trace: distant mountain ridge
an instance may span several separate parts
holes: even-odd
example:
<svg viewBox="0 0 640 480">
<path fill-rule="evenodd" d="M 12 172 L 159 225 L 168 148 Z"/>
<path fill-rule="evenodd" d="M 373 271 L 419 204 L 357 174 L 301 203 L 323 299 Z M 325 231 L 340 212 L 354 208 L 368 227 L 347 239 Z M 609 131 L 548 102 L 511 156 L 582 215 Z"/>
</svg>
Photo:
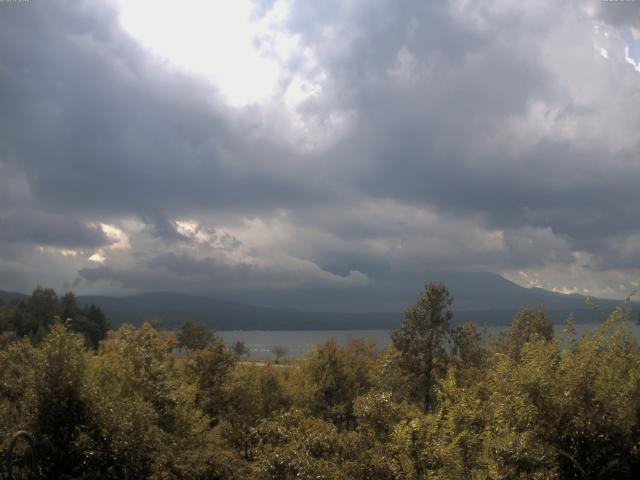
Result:
<svg viewBox="0 0 640 480">
<path fill-rule="evenodd" d="M 139 324 L 146 320 L 159 319 L 168 327 L 175 327 L 186 319 L 200 322 L 219 330 L 330 330 L 353 329 L 381 329 L 396 328 L 403 318 L 404 308 L 389 312 L 354 313 L 311 311 L 288 306 L 278 307 L 267 307 L 197 295 L 161 292 L 118 297 L 95 295 L 78 296 L 79 304 L 94 304 L 100 307 L 111 320 L 114 327 L 124 323 Z M 563 323 L 572 313 L 579 323 L 599 322 L 622 302 L 618 300 L 600 299 L 593 300 L 601 311 L 595 312 L 586 302 L 586 297 L 577 294 L 567 295 L 538 288 L 525 288 L 511 282 L 496 274 L 475 274 L 450 273 L 439 275 L 454 296 L 454 322 L 474 321 L 482 325 L 508 325 L 519 308 L 544 306 L 551 319 L 556 323 Z M 0 299 L 6 304 L 27 296 L 20 293 L 0 291 Z M 640 304 L 634 301 L 631 305 L 633 315 L 637 317 Z M 402 303 L 408 308 L 415 300 L 407 298 Z M 420 289 L 416 287 L 416 297 Z"/>
<path fill-rule="evenodd" d="M 117 324 L 128 322 L 137 324 L 150 319 L 160 319 L 169 327 L 177 325 L 187 319 L 198 321 L 220 330 L 330 330 L 353 329 L 379 329 L 396 328 L 404 317 L 404 310 L 393 313 L 352 313 L 305 311 L 300 309 L 264 307 L 228 301 L 215 298 L 173 293 L 147 293 L 128 297 L 78 296 L 79 303 L 95 303 Z M 543 305 L 551 319 L 556 323 L 563 323 L 572 313 L 578 322 L 586 323 L 600 321 L 622 302 L 615 300 L 593 299 L 601 313 L 595 312 L 586 302 L 586 297 L 578 295 L 564 295 L 540 289 L 528 289 L 516 287 L 524 291 L 508 301 L 491 305 L 474 302 L 458 295 L 454 297 L 460 301 L 454 301 L 454 322 L 474 321 L 486 325 L 496 325 L 509 324 L 517 311 L 524 306 L 535 308 Z M 637 312 L 639 304 L 635 303 L 631 307 Z"/>
<path fill-rule="evenodd" d="M 0 305 L 4 304 L 5 305 L 13 303 L 22 299 L 28 297 L 28 295 L 22 293 L 14 292 L 9 292 L 0 290 Z"/>
<path fill-rule="evenodd" d="M 395 320 L 388 314 L 361 314 L 308 312 L 292 309 L 264 307 L 238 303 L 214 298 L 192 295 L 160 292 L 140 294 L 126 297 L 78 296 L 79 303 L 92 303 L 100 307 L 115 324 L 128 322 L 137 324 L 150 319 L 160 319 L 168 327 L 173 327 L 188 319 L 200 322 L 219 330 L 304 330 L 367 329 L 388 328 Z"/>
</svg>

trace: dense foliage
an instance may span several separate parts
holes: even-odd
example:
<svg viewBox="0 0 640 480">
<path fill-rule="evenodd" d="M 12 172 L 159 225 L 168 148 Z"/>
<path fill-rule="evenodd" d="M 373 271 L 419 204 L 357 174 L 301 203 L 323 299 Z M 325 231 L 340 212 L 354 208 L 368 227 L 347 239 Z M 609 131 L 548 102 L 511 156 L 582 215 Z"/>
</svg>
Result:
<svg viewBox="0 0 640 480">
<path fill-rule="evenodd" d="M 189 322 L 175 335 L 149 325 L 120 327 L 93 349 L 86 332 L 78 333 L 73 322 L 51 321 L 42 335 L 22 332 L 5 338 L 0 351 L 0 452 L 5 450 L 10 433 L 23 428 L 35 434 L 43 474 L 46 478 L 109 479 L 350 479 L 373 480 L 430 479 L 636 479 L 640 473 L 640 348 L 632 336 L 623 306 L 597 330 L 578 339 L 569 321 L 563 335 L 556 335 L 543 310 L 521 310 L 509 330 L 498 338 L 487 339 L 471 324 L 450 327 L 452 298 L 442 284 L 428 284 L 392 339 L 392 346 L 379 353 L 371 343 L 355 339 L 342 346 L 330 340 L 299 360 L 278 365 L 243 360 L 244 348 L 230 349 L 218 337 Z M 19 307 L 48 318 L 48 306 L 63 318 L 63 300 Z"/>
<path fill-rule="evenodd" d="M 101 340 L 105 338 L 111 324 L 98 306 L 92 305 L 79 306 L 75 296 L 71 291 L 59 298 L 54 289 L 44 289 L 38 286 L 31 296 L 8 305 L 0 305 L 0 343 L 9 336 L 28 337 L 36 344 L 47 335 L 52 325 L 56 321 L 65 323 L 71 331 L 83 334 L 88 347 L 96 348 Z"/>
</svg>

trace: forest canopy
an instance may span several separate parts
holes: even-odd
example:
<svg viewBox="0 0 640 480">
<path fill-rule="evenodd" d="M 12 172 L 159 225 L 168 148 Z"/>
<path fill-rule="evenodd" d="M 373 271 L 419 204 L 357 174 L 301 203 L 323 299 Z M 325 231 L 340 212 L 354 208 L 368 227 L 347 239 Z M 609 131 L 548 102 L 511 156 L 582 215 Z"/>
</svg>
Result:
<svg viewBox="0 0 640 480">
<path fill-rule="evenodd" d="M 70 331 L 82 334 L 88 346 L 96 348 L 105 337 L 110 328 L 110 322 L 100 308 L 93 304 L 80 306 L 73 292 L 69 292 L 60 297 L 53 289 L 38 286 L 29 297 L 12 302 L 7 305 L 0 304 L 0 335 L 9 336 L 28 337 L 36 344 L 45 337 L 55 322 L 62 322 L 66 324 Z"/>
<path fill-rule="evenodd" d="M 42 477 L 66 479 L 360 479 L 365 480 L 438 479 L 555 479 L 638 478 L 640 471 L 640 349 L 630 330 L 630 321 L 623 304 L 597 329 L 579 338 L 570 322 L 556 336 L 544 310 L 523 309 L 515 315 L 512 326 L 496 338 L 487 338 L 474 324 L 450 325 L 452 298 L 444 284 L 428 283 L 385 349 L 380 352 L 372 342 L 354 338 L 342 346 L 333 340 L 317 346 L 304 357 L 276 364 L 246 360 L 243 349 L 230 347 L 202 325 L 187 323 L 177 332 L 164 331 L 149 323 L 139 326 L 126 325 L 100 339 L 87 325 L 93 323 L 105 329 L 101 316 L 86 307 L 79 308 L 68 294 L 58 299 L 51 291 L 38 289 L 29 300 L 2 308 L 3 339 L 0 351 L 0 453 L 6 451 L 11 433 L 25 429 L 34 436 Z"/>
</svg>

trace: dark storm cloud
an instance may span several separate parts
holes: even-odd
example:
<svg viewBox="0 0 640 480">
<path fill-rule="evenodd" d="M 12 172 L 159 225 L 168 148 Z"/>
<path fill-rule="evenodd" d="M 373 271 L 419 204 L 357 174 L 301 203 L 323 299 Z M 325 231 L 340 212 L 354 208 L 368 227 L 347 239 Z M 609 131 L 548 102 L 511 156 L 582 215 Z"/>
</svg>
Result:
<svg viewBox="0 0 640 480">
<path fill-rule="evenodd" d="M 188 255 L 168 253 L 147 259 L 139 263 L 135 268 L 115 269 L 108 267 L 85 268 L 80 270 L 80 276 L 89 282 L 104 281 L 114 281 L 128 288 L 135 290 L 143 286 L 147 289 L 154 290 L 160 290 L 175 289 L 178 284 L 181 289 L 198 290 L 204 281 L 209 283 L 211 288 L 219 290 L 233 286 L 242 285 L 247 286 L 252 282 L 264 281 L 265 275 L 260 270 L 247 265 L 232 268 L 225 264 L 210 258 L 199 259 Z M 273 277 L 269 275 L 267 280 L 274 281 Z"/>
<path fill-rule="evenodd" d="M 0 216 L 0 242 L 17 243 L 26 243 L 67 248 L 97 248 L 114 243 L 103 231 L 99 226 L 84 224 L 62 215 L 45 215 L 39 212 L 18 212 Z"/>
<path fill-rule="evenodd" d="M 624 58 L 624 44 L 616 35 L 595 37 L 593 22 L 598 19 L 610 26 L 635 26 L 640 5 L 602 2 L 385 2 L 292 2 L 286 27 L 301 45 L 283 67 L 283 89 L 297 76 L 321 78 L 319 92 L 295 108 L 303 127 L 277 130 L 283 100 L 237 108 L 227 107 L 214 88 L 159 61 L 120 29 L 115 8 L 106 2 L 50 0 L 0 4 L 0 272 L 37 271 L 25 254 L 9 265 L 9 244 L 24 243 L 101 251 L 105 265 L 75 265 L 85 282 L 113 282 L 130 289 L 198 289 L 204 283 L 307 285 L 363 285 L 362 272 L 374 278 L 411 276 L 427 269 L 505 270 L 576 263 L 576 252 L 587 252 L 593 269 L 636 267 L 633 243 L 640 228 L 638 219 L 640 172 L 637 161 L 640 76 Z M 182 252 L 198 242 L 177 227 L 178 217 L 226 226 L 250 237 L 272 234 L 277 239 L 242 251 L 249 261 L 238 261 L 203 250 L 196 254 Z M 335 138 L 319 148 L 301 149 L 290 137 L 328 130 L 339 115 L 350 120 Z M 116 242 L 93 224 L 117 224 L 131 238 L 131 254 L 105 251 Z M 275 2 L 265 1 L 253 11 L 256 18 L 268 12 Z M 245 225 L 257 219 L 266 223 L 257 234 Z M 131 218 L 143 227 L 123 227 Z"/>
<path fill-rule="evenodd" d="M 592 27 L 580 4 L 563 3 L 531 12 L 495 2 L 486 8 L 469 6 L 468 16 L 459 16 L 451 3 L 408 2 L 398 6 L 379 2 L 379 8 L 323 8 L 305 1 L 292 16 L 291 28 L 321 53 L 322 63 L 330 68 L 331 90 L 359 113 L 358 131 L 332 153 L 341 159 L 350 159 L 344 164 L 354 187 L 373 197 L 391 196 L 404 202 L 429 205 L 459 215 L 483 214 L 488 227 L 510 229 L 528 227 L 549 228 L 579 248 L 596 247 L 598 240 L 640 229 L 638 220 L 640 171 L 635 160 L 639 139 L 634 126 L 640 123 L 636 102 L 640 84 L 637 72 L 620 60 L 623 45 L 617 44 L 618 67 L 599 56 L 592 46 Z M 543 115 L 554 116 L 555 125 L 526 148 L 518 148 L 518 138 L 508 138 L 506 119 L 526 117 L 535 101 L 552 107 Z M 575 61 L 582 70 L 575 79 L 560 77 L 547 60 L 554 49 L 561 56 L 566 45 L 553 43 L 557 30 L 562 30 L 580 55 Z M 609 9 L 606 2 L 593 2 L 605 20 L 637 17 L 640 5 L 630 3 L 621 9 Z M 409 78 L 402 84 L 388 74 L 404 52 Z M 580 132 L 581 125 L 595 122 L 604 141 L 585 147 L 581 142 L 590 140 L 588 132 Z M 630 132 L 626 149 L 616 146 L 615 130 Z M 577 125 L 573 139 L 558 133 L 563 122 Z M 345 38 L 338 47 L 326 41 L 326 29 L 336 30 L 336 37 Z M 570 91 L 575 87 L 591 91 L 587 102 Z M 507 137 L 501 146 L 495 138 L 502 134 Z M 563 21 L 578 16 L 579 22 Z"/>
<path fill-rule="evenodd" d="M 165 290 L 224 292 L 249 288 L 270 289 L 359 287 L 367 284 L 368 278 L 360 272 L 351 271 L 343 275 L 335 275 L 320 269 L 316 264 L 284 256 L 277 262 L 256 264 L 249 260 L 234 264 L 230 264 L 219 258 L 194 256 L 192 252 L 186 253 L 176 253 L 170 252 L 145 258 L 134 265 L 129 264 L 119 268 L 102 266 L 90 268 L 83 268 L 79 270 L 80 277 L 90 283 L 100 282 L 115 284 L 130 291 L 149 290 Z"/>
<path fill-rule="evenodd" d="M 32 194 L 41 205 L 56 211 L 67 208 L 94 214 L 132 213 L 154 215 L 194 208 L 240 208 L 299 202 L 314 196 L 312 184 L 301 185 L 302 176 L 270 168 L 272 159 L 291 155 L 265 142 L 249 141 L 253 134 L 241 117 L 216 106 L 215 93 L 212 89 L 184 75 L 169 71 L 143 51 L 119 29 L 114 11 L 85 2 L 30 2 L 23 8 L 3 5 L 0 33 L 0 66 L 8 74 L 0 76 L 0 90 L 4 96 L 0 146 L 9 163 L 17 162 L 27 176 Z"/>
<path fill-rule="evenodd" d="M 143 222 L 147 225 L 147 230 L 153 237 L 160 238 L 170 241 L 177 241 L 179 242 L 187 240 L 187 237 L 179 232 L 174 223 L 163 215 L 156 214 L 154 215 L 146 215 L 142 217 Z"/>
<path fill-rule="evenodd" d="M 589 6 L 593 8 L 593 16 L 606 22 L 615 25 L 632 26 L 640 29 L 640 8 L 635 1 L 614 1 L 602 0 L 600 1 L 587 2 L 585 6 Z"/>
</svg>

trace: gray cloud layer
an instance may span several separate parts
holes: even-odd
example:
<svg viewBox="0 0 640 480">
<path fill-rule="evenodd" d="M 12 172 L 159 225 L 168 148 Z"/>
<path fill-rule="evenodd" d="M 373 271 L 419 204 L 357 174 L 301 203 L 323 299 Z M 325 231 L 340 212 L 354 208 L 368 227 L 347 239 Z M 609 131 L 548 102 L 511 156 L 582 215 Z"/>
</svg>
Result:
<svg viewBox="0 0 640 480">
<path fill-rule="evenodd" d="M 265 102 L 239 108 L 227 105 L 213 85 L 166 65 L 119 28 L 117 8 L 108 2 L 36 1 L 0 7 L 0 287 L 25 289 L 42 280 L 37 273 L 46 267 L 46 280 L 90 291 L 195 290 L 214 292 L 231 288 L 359 288 L 392 278 L 407 279 L 427 270 L 486 270 L 504 273 L 522 282 L 617 296 L 631 286 L 640 267 L 638 128 L 640 121 L 640 74 L 624 55 L 640 18 L 640 5 L 599 2 L 421 2 L 290 2 L 283 33 L 297 39 L 298 47 L 281 65 L 281 92 Z M 284 98 L 296 77 L 318 83 L 321 92 L 287 110 Z M 276 2 L 265 2 L 255 10 L 256 19 L 268 13 Z"/>
</svg>

